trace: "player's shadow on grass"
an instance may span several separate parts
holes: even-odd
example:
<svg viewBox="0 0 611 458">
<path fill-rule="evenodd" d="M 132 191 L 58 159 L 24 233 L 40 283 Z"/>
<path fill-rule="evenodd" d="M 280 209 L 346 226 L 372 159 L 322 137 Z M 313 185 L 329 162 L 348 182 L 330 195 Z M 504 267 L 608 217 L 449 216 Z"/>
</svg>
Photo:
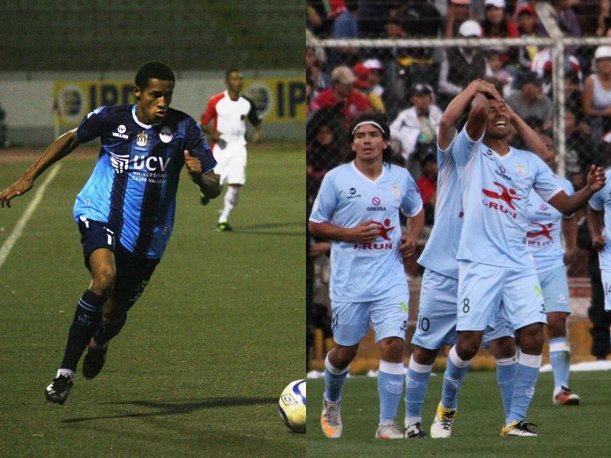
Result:
<svg viewBox="0 0 611 458">
<path fill-rule="evenodd" d="M 277 223 L 259 224 L 234 227 L 233 232 L 241 234 L 249 234 L 283 236 L 292 236 L 305 237 L 305 227 L 303 222 L 296 223 Z M 284 228 L 294 228 L 298 230 L 277 230 Z"/>
<path fill-rule="evenodd" d="M 265 404 L 274 404 L 279 401 L 275 398 L 252 397 L 250 398 L 226 397 L 201 400 L 189 400 L 169 402 L 147 401 L 127 401 L 107 402 L 102 404 L 109 405 L 131 406 L 142 407 L 148 411 L 110 415 L 105 415 L 88 417 L 72 418 L 62 420 L 63 423 L 76 423 L 94 420 L 147 417 L 154 416 L 162 416 L 187 414 L 198 410 L 223 407 L 236 407 Z"/>
</svg>

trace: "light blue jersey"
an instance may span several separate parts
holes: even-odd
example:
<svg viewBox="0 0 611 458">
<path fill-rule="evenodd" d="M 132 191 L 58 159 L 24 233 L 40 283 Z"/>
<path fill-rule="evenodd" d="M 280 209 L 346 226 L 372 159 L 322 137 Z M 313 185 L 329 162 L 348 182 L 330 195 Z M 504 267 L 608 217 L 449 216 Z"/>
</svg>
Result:
<svg viewBox="0 0 611 458">
<path fill-rule="evenodd" d="M 373 244 L 360 244 L 351 242 L 335 241 L 331 242 L 331 284 L 330 291 L 332 301 L 351 302 L 361 302 L 377 300 L 403 294 L 407 297 L 408 287 L 401 254 L 399 250 L 401 231 L 399 217 L 399 210 L 409 217 L 415 216 L 422 208 L 422 200 L 414 180 L 406 169 L 394 165 L 384 164 L 382 174 L 375 180 L 371 180 L 359 171 L 353 162 L 337 167 L 326 174 L 323 180 L 309 220 L 317 223 L 326 222 L 342 227 L 354 227 L 363 222 L 370 220 L 376 221 L 382 231 Z"/>
<path fill-rule="evenodd" d="M 564 255 L 564 250 L 561 244 L 561 222 L 563 215 L 556 209 L 547 203 L 533 190 L 529 193 L 527 209 L 528 221 L 527 241 L 529 250 L 533 256 L 537 272 L 540 273 L 564 265 L 563 257 Z M 567 180 L 554 174 L 554 177 L 568 196 L 574 194 L 574 190 L 572 184 Z"/>
<path fill-rule="evenodd" d="M 444 151 L 438 148 L 437 154 L 438 174 L 434 224 L 426 245 L 417 262 L 425 268 L 458 280 L 458 264 L 456 260 L 462 225 L 462 207 L 460 197 L 460 187 L 458 179 L 456 164 L 452 155 L 452 150 L 456 144 L 454 140 L 448 149 Z M 467 143 L 475 144 L 472 140 L 467 139 Z"/>
<path fill-rule="evenodd" d="M 457 259 L 501 267 L 518 268 L 533 266 L 533 262 L 526 247 L 527 217 L 526 208 L 530 191 L 534 189 L 547 202 L 562 189 L 554 178 L 552 171 L 540 158 L 529 152 L 510 147 L 510 151 L 503 157 L 480 141 L 472 142 L 464 128 L 455 140 L 452 153 L 457 165 L 458 176 L 462 191 L 462 204 L 464 215 L 462 234 Z"/>
<path fill-rule="evenodd" d="M 611 271 L 611 169 L 608 169 L 605 174 L 607 181 L 604 187 L 594 194 L 589 200 L 589 204 L 595 211 L 604 211 L 604 230 L 602 234 L 606 241 L 603 250 L 599 252 L 600 270 Z"/>
</svg>

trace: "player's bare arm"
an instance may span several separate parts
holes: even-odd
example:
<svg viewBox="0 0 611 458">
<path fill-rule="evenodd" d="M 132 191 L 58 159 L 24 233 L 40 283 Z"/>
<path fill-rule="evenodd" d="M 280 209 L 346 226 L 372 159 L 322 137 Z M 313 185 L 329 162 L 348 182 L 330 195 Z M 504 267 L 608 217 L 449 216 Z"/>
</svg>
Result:
<svg viewBox="0 0 611 458">
<path fill-rule="evenodd" d="M 211 171 L 205 174 L 202 174 L 202 167 L 201 162 L 198 157 L 191 156 L 188 150 L 184 150 L 185 165 L 194 183 L 195 183 L 199 186 L 200 190 L 206 197 L 215 198 L 221 193 L 220 178 L 219 176 Z"/>
<path fill-rule="evenodd" d="M 587 203 L 588 199 L 605 185 L 606 180 L 605 173 L 603 168 L 592 165 L 588 173 L 586 185 L 581 189 L 571 196 L 569 196 L 563 191 L 561 191 L 548 201 L 549 203 L 562 213 L 565 215 L 571 215 L 581 207 Z"/>
<path fill-rule="evenodd" d="M 518 114 L 513 111 L 509 105 L 506 105 L 507 111 L 509 112 L 512 125 L 529 150 L 541 158 L 546 163 L 554 158 L 554 154 L 545 144 L 541 139 L 538 133 L 533 130 Z"/>
<path fill-rule="evenodd" d="M 595 210 L 590 206 L 588 204 L 588 209 L 587 220 L 588 228 L 592 241 L 592 246 L 595 251 L 599 252 L 604 248 L 606 240 L 603 234 L 604 226 L 604 212 Z"/>
<path fill-rule="evenodd" d="M 401 245 L 399 246 L 399 250 L 404 258 L 408 258 L 414 255 L 416 251 L 416 243 L 419 238 L 425 222 L 424 211 L 422 208 L 421 211 L 409 219 L 410 228 L 408 233 L 401 237 Z"/>
<path fill-rule="evenodd" d="M 0 207 L 6 206 L 10 208 L 10 203 L 11 199 L 24 194 L 31 189 L 36 178 L 42 174 L 47 168 L 67 155 L 75 149 L 79 144 L 75 129 L 65 133 L 52 142 L 38 159 L 26 170 L 21 178 L 0 193 Z"/>
<path fill-rule="evenodd" d="M 335 240 L 347 242 L 362 243 L 373 243 L 380 233 L 379 224 L 371 220 L 360 222 L 357 226 L 348 228 L 342 227 L 326 222 L 318 223 L 309 221 L 309 231 L 317 238 L 328 240 Z"/>
<path fill-rule="evenodd" d="M 573 259 L 575 255 L 577 246 L 577 223 L 576 218 L 577 217 L 573 216 L 569 218 L 562 218 L 561 223 L 561 228 L 565 244 L 565 253 L 563 259 L 565 265 L 569 264 Z"/>
</svg>

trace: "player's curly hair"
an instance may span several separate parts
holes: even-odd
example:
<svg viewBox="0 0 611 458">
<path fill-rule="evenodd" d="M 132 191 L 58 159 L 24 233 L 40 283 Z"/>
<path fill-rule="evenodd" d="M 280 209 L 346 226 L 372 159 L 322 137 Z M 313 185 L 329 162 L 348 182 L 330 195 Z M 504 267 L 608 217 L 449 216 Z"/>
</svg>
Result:
<svg viewBox="0 0 611 458">
<path fill-rule="evenodd" d="M 135 80 L 135 85 L 143 90 L 147 87 L 150 79 L 157 79 L 175 82 L 175 76 L 171 69 L 165 64 L 161 62 L 157 62 L 148 62 L 141 66 L 136 75 Z"/>
<path fill-rule="evenodd" d="M 389 142 L 390 138 L 390 130 L 387 116 L 383 113 L 367 112 L 359 115 L 352 121 L 348 133 L 348 142 L 350 146 L 354 139 L 354 131 L 356 126 L 361 123 L 370 121 L 381 127 L 382 137 Z M 390 144 L 383 150 L 383 162 L 390 163 L 394 162 L 393 159 L 393 151 Z M 356 153 L 349 147 L 350 149 L 345 158 L 346 162 L 349 162 L 355 159 Z"/>
</svg>

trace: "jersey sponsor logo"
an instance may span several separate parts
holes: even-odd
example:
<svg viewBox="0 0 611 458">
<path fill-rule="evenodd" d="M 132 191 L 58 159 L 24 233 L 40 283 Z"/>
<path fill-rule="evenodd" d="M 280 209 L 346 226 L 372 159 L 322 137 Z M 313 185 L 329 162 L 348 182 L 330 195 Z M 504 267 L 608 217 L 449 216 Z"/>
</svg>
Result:
<svg viewBox="0 0 611 458">
<path fill-rule="evenodd" d="M 521 200 L 521 198 L 514 195 L 518 192 L 512 188 L 508 188 L 502 184 L 498 182 L 493 182 L 493 184 L 497 186 L 501 192 L 498 192 L 486 189 L 482 189 L 482 191 L 487 197 L 495 199 L 499 199 L 506 203 L 509 208 L 516 211 L 516 207 L 513 204 L 514 199 L 516 201 Z"/>
<path fill-rule="evenodd" d="M 505 179 L 510 181 L 512 180 L 510 176 L 507 175 L 507 171 L 504 166 L 500 165 L 499 170 L 495 169 L 494 172 L 498 175 Z"/>
<path fill-rule="evenodd" d="M 172 158 L 167 158 L 152 156 L 147 157 L 143 156 L 134 155 L 133 168 L 137 170 L 141 170 L 145 169 L 151 172 L 165 172 L 169 163 Z"/>
<path fill-rule="evenodd" d="M 488 149 L 484 150 L 483 154 L 486 159 L 494 161 L 493 157 L 493 153 L 491 149 Z"/>
<path fill-rule="evenodd" d="M 357 194 L 357 192 L 356 188 L 352 187 L 348 190 L 349 196 L 348 194 L 347 199 L 361 198 L 360 197 L 362 196 L 359 194 Z"/>
<path fill-rule="evenodd" d="M 393 250 L 393 244 L 391 239 L 388 234 L 391 230 L 395 229 L 395 226 L 390 226 L 391 222 L 390 218 L 386 218 L 382 223 L 374 221 L 372 223 L 376 225 L 380 231 L 379 236 L 387 242 L 364 244 L 354 243 L 354 249 L 369 250 Z"/>
<path fill-rule="evenodd" d="M 126 132 L 126 128 L 125 125 L 122 124 L 117 127 L 117 132 L 121 134 L 124 134 Z"/>
<path fill-rule="evenodd" d="M 372 201 L 373 206 L 371 206 L 367 207 L 367 211 L 386 211 L 386 207 L 380 205 L 382 200 L 378 197 L 374 197 L 373 196 Z"/>
<path fill-rule="evenodd" d="M 553 241 L 552 233 L 551 232 L 553 228 L 553 223 L 543 224 L 535 222 L 530 223 L 538 227 L 538 230 L 535 230 L 527 232 L 526 237 L 532 239 L 542 237 L 548 240 L 539 241 L 529 240 L 527 245 L 534 246 L 543 246 L 551 244 Z"/>
<path fill-rule="evenodd" d="M 170 143 L 173 137 L 173 133 L 170 127 L 168 126 L 164 126 L 160 131 L 159 136 L 160 140 L 164 143 Z"/>
</svg>

